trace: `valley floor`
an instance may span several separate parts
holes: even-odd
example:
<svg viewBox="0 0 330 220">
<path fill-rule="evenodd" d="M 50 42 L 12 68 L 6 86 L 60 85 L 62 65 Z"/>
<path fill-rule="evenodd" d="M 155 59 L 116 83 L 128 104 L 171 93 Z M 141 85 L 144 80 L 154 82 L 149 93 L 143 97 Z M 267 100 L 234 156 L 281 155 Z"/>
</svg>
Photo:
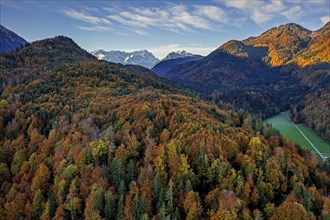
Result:
<svg viewBox="0 0 330 220">
<path fill-rule="evenodd" d="M 317 155 L 319 159 L 324 160 L 330 156 L 330 143 L 320 137 L 313 131 L 301 124 L 295 124 L 289 119 L 288 115 L 289 111 L 284 111 L 279 114 L 265 120 L 264 123 L 270 124 L 275 128 L 279 130 L 281 134 L 285 136 L 294 143 L 298 144 L 302 147 L 310 150 Z"/>
</svg>

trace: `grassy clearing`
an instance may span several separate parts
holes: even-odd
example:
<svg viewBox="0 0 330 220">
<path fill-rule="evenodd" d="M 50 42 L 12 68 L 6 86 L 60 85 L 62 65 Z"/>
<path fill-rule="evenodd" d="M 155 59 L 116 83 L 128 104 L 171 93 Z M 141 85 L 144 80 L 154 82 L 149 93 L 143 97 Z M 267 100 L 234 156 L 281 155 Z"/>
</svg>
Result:
<svg viewBox="0 0 330 220">
<path fill-rule="evenodd" d="M 317 134 L 305 126 L 301 124 L 296 125 L 301 129 L 301 130 L 308 138 L 317 148 L 321 153 L 330 153 L 329 151 L 330 147 L 330 143 L 327 143 L 324 139 L 320 138 Z"/>
<path fill-rule="evenodd" d="M 311 145 L 303 136 L 299 131 L 292 123 L 287 116 L 289 111 L 285 111 L 268 119 L 263 122 L 266 123 L 272 124 L 273 127 L 279 130 L 281 134 L 285 136 L 294 143 L 298 144 L 302 147 L 311 150 L 311 151 L 317 153 Z M 305 126 L 301 124 L 298 124 L 297 126 L 317 149 L 321 154 L 325 155 L 330 153 L 330 143 L 321 138 L 314 132 Z"/>
</svg>

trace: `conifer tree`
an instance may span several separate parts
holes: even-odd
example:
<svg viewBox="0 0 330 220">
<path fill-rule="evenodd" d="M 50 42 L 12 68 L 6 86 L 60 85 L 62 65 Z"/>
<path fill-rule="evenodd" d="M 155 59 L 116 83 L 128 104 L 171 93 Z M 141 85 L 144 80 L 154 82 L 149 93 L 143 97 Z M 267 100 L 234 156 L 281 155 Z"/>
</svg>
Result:
<svg viewBox="0 0 330 220">
<path fill-rule="evenodd" d="M 110 165 L 110 181 L 112 185 L 118 189 L 121 182 L 122 176 L 122 163 L 120 159 L 113 159 Z"/>
<path fill-rule="evenodd" d="M 104 209 L 105 205 L 104 196 L 104 190 L 103 188 L 99 188 L 98 190 L 97 188 L 96 195 L 96 207 L 99 211 L 102 217 L 103 215 L 104 217 Z"/>
<path fill-rule="evenodd" d="M 39 220 L 43 212 L 43 206 L 44 198 L 40 189 L 38 189 L 35 194 L 33 199 L 32 208 L 32 216 L 33 220 Z"/>
<path fill-rule="evenodd" d="M 117 213 L 116 218 L 117 220 L 121 220 L 123 216 L 124 207 L 124 203 L 125 191 L 124 180 L 121 180 L 120 183 L 118 192 L 119 194 L 119 198 L 117 206 Z"/>
<path fill-rule="evenodd" d="M 135 217 L 135 219 L 140 219 L 146 211 L 146 204 L 145 200 L 137 195 L 135 195 L 133 201 L 133 213 Z"/>
<path fill-rule="evenodd" d="M 108 191 L 107 191 L 104 196 L 105 203 L 104 212 L 106 219 L 110 220 L 111 219 L 115 219 L 116 215 L 116 197 L 112 192 Z"/>
<path fill-rule="evenodd" d="M 173 183 L 171 179 L 170 180 L 168 185 L 168 189 L 167 189 L 165 201 L 166 201 L 166 213 L 170 215 L 172 215 L 173 211 Z"/>
<path fill-rule="evenodd" d="M 160 220 L 165 220 L 166 218 L 166 210 L 165 203 L 163 203 L 160 209 L 160 214 L 159 214 L 160 216 Z"/>
<path fill-rule="evenodd" d="M 127 165 L 126 182 L 126 184 L 129 185 L 131 181 L 135 179 L 136 177 L 136 168 L 133 160 L 129 160 L 129 163 Z"/>
<path fill-rule="evenodd" d="M 152 202 L 154 213 L 158 213 L 157 212 L 161 207 L 164 201 L 164 193 L 159 174 L 157 174 L 154 179 L 154 182 L 152 188 Z"/>
<path fill-rule="evenodd" d="M 49 218 L 51 218 L 55 215 L 56 209 L 56 200 L 52 190 L 50 189 L 49 189 L 48 193 L 47 197 L 48 195 L 48 210 Z"/>
</svg>

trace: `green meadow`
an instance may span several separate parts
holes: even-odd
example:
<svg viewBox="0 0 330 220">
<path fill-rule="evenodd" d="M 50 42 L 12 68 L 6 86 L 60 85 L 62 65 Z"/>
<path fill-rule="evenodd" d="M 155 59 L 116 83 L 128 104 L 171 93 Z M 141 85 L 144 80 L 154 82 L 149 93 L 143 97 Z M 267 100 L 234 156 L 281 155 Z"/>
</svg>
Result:
<svg viewBox="0 0 330 220">
<path fill-rule="evenodd" d="M 288 116 L 288 112 L 290 111 L 286 111 L 265 120 L 264 123 L 266 123 L 270 124 L 275 128 L 279 130 L 281 134 L 285 136 L 294 143 L 298 144 L 302 147 L 310 150 L 316 154 L 317 154 L 320 159 L 320 157 L 309 142 L 306 139 L 307 138 L 317 149 L 323 156 L 329 156 L 330 150 L 330 143 L 329 143 L 325 140 L 317 135 L 316 133 L 305 126 L 301 124 L 297 124 L 297 126 L 303 133 L 306 137 L 306 138 L 300 132 L 289 119 Z"/>
</svg>

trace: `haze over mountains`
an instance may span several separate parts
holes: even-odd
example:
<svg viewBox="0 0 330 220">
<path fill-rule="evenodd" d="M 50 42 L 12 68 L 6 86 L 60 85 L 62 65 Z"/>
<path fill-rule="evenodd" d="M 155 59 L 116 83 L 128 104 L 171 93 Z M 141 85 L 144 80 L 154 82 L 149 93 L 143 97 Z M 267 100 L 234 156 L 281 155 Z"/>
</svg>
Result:
<svg viewBox="0 0 330 220">
<path fill-rule="evenodd" d="M 72 39 L 62 36 L 36 41 L 16 51 L 0 54 L 0 219 L 205 219 L 294 219 L 305 220 L 330 218 L 330 167 L 329 162 L 320 163 L 312 153 L 293 144 L 268 125 L 263 125 L 260 118 L 291 108 L 291 118 L 303 122 L 325 137 L 329 137 L 329 94 L 330 60 L 327 52 L 329 48 L 329 23 L 316 32 L 309 31 L 296 24 L 289 24 L 274 28 L 257 37 L 239 41 L 232 40 L 221 46 L 205 58 L 173 66 L 164 73 L 167 79 L 142 66 L 117 64 L 100 60 L 78 46 Z M 177 61 L 186 57 L 162 61 Z"/>
</svg>

